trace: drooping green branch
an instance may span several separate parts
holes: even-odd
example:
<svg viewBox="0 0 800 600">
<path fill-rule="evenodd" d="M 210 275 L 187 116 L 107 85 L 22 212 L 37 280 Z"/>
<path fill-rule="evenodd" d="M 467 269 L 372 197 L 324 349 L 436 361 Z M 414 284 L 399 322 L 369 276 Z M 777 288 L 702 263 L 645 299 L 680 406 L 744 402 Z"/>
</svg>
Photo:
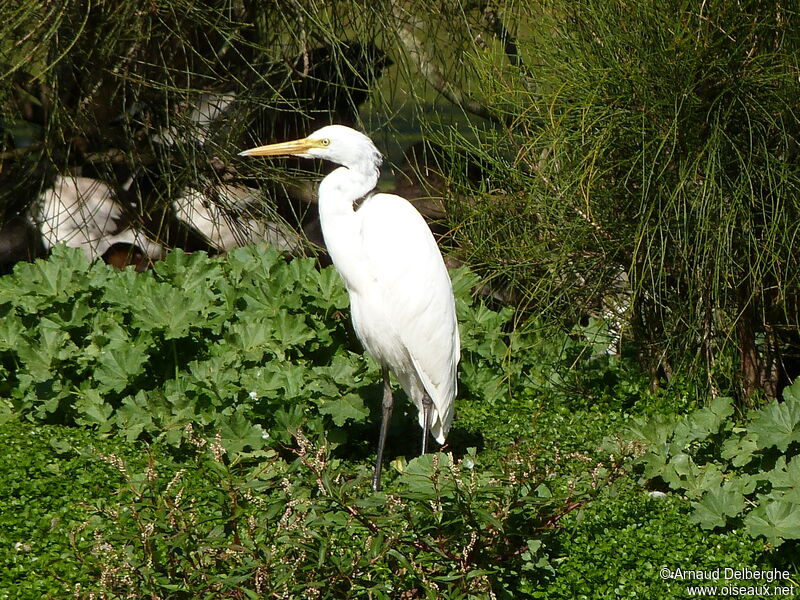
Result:
<svg viewBox="0 0 800 600">
<path fill-rule="evenodd" d="M 391 3 L 392 9 L 392 15 L 396 26 L 398 38 L 409 57 L 417 66 L 424 78 L 440 93 L 451 102 L 465 111 L 494 122 L 501 123 L 503 119 L 483 103 L 470 96 L 454 84 L 447 78 L 438 65 L 425 48 L 419 35 L 423 28 L 423 23 L 421 18 L 400 6 L 400 2 Z"/>
</svg>

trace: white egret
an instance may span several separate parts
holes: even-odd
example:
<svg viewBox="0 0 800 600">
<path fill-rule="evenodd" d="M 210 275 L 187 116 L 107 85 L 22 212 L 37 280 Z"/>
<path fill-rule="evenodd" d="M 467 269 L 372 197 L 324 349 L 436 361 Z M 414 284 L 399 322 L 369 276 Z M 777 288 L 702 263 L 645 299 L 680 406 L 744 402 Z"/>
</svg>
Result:
<svg viewBox="0 0 800 600">
<path fill-rule="evenodd" d="M 320 129 L 303 139 L 254 148 L 240 154 L 248 156 L 293 156 L 325 159 L 341 165 L 322 180 L 319 189 L 320 223 L 328 252 L 349 293 L 354 330 L 367 352 L 381 364 L 383 380 L 382 420 L 372 487 L 376 492 L 380 487 L 382 458 L 393 402 L 389 371 L 393 372 L 419 412 L 419 422 L 422 429 L 422 453 L 426 451 L 429 432 L 442 445 L 453 420 L 457 365 L 460 355 L 460 346 L 451 281 L 434 237 L 420 213 L 403 197 L 375 192 L 382 156 L 366 135 L 341 125 L 331 125 Z"/>
</svg>

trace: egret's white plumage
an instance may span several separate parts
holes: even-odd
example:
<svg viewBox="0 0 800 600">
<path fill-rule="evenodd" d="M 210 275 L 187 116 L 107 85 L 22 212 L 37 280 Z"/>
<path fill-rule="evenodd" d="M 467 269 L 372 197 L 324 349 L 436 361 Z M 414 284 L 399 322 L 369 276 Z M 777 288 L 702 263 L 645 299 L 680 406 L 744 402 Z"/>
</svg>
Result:
<svg viewBox="0 0 800 600">
<path fill-rule="evenodd" d="M 453 420 L 457 365 L 460 345 L 451 283 L 441 254 L 427 224 L 417 210 L 405 199 L 395 195 L 373 192 L 378 180 L 381 155 L 367 136 L 344 126 L 334 125 L 321 128 L 304 139 L 247 150 L 242 155 L 292 155 L 310 158 L 323 158 L 342 165 L 324 178 L 319 187 L 320 224 L 328 251 L 349 292 L 354 328 L 365 349 L 384 367 L 384 414 L 373 488 L 378 489 L 385 431 L 392 405 L 387 369 L 391 370 L 419 411 L 419 421 L 423 431 L 423 452 L 428 429 L 439 443 L 443 443 Z M 357 210 L 353 204 L 360 200 Z"/>
</svg>

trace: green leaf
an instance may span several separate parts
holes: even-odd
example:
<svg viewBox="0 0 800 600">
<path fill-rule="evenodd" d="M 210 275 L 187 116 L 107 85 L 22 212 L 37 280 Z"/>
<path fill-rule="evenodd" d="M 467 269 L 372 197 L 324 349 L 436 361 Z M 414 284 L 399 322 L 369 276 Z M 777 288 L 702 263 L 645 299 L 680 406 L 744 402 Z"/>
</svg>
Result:
<svg viewBox="0 0 800 600">
<path fill-rule="evenodd" d="M 796 397 L 792 386 L 793 391 L 785 395 L 786 400 L 780 403 L 775 399 L 757 411 L 748 426 L 748 431 L 754 434 L 758 437 L 759 448 L 768 448 L 773 446 L 782 451 L 786 451 L 789 445 L 794 442 L 800 441 L 800 400 Z"/>
<path fill-rule="evenodd" d="M 733 517 L 741 513 L 745 505 L 745 499 L 742 493 L 725 484 L 708 490 L 698 502 L 691 502 L 694 509 L 691 520 L 698 523 L 705 529 L 725 526 L 728 517 Z"/>
<path fill-rule="evenodd" d="M 768 496 L 777 499 L 781 499 L 796 503 L 800 506 L 800 456 L 795 456 L 790 459 L 787 464 L 786 456 L 779 456 L 774 467 L 771 471 L 759 474 L 771 484 L 772 490 Z"/>
<path fill-rule="evenodd" d="M 253 367 L 239 373 L 233 372 L 231 376 L 239 380 L 241 388 L 257 397 L 264 397 L 279 399 L 283 404 L 292 401 L 307 400 L 305 382 L 308 372 L 306 365 L 275 361 L 270 361 L 258 367 Z"/>
<path fill-rule="evenodd" d="M 309 391 L 316 392 L 322 396 L 334 396 L 342 390 L 351 390 L 357 387 L 371 385 L 372 381 L 368 378 L 364 378 L 364 360 L 363 355 L 348 352 L 335 354 L 328 365 L 316 366 L 312 368 L 314 376 L 305 387 Z"/>
<path fill-rule="evenodd" d="M 752 433 L 744 435 L 734 435 L 723 442 L 721 450 L 721 457 L 731 461 L 732 465 L 736 467 L 741 467 L 749 463 L 755 453 L 759 448 L 756 435 Z"/>
<path fill-rule="evenodd" d="M 795 488 L 800 487 L 800 455 L 791 458 L 788 464 L 784 455 L 777 458 L 774 469 L 768 473 L 773 489 L 778 488 Z"/>
<path fill-rule="evenodd" d="M 111 428 L 112 423 L 111 418 L 114 411 L 113 407 L 106 403 L 98 391 L 93 389 L 81 391 L 79 398 L 74 402 L 74 408 L 77 413 L 76 422 L 81 425 L 97 426 L 100 433 L 107 433 Z"/>
<path fill-rule="evenodd" d="M 683 452 L 670 458 L 661 473 L 662 478 L 674 489 L 684 489 L 687 496 L 697 498 L 703 495 L 706 490 L 720 484 L 723 478 L 723 474 L 717 465 L 713 463 L 697 465 L 691 457 Z"/>
<path fill-rule="evenodd" d="M 66 345 L 74 346 L 69 340 L 68 336 L 57 323 L 44 316 L 40 321 L 38 330 L 39 336 L 37 340 L 21 344 L 17 351 L 19 356 L 33 377 L 38 381 L 42 381 L 51 377 L 51 367 L 53 362 L 58 357 L 60 349 Z"/>
<path fill-rule="evenodd" d="M 340 276 L 335 269 L 331 267 L 319 270 L 318 278 L 319 290 L 316 301 L 317 305 L 326 308 L 334 308 L 340 310 L 347 308 L 349 301 L 348 296 Z"/>
<path fill-rule="evenodd" d="M 734 413 L 732 398 L 718 397 L 713 400 L 709 406 L 693 412 L 676 425 L 674 433 L 674 443 L 677 449 L 681 449 L 691 442 L 704 439 L 718 432 L 723 423 Z"/>
<path fill-rule="evenodd" d="M 480 277 L 473 271 L 466 267 L 460 267 L 449 271 L 451 279 L 454 294 L 458 299 L 469 300 L 473 289 L 477 287 L 480 283 Z"/>
<path fill-rule="evenodd" d="M 308 327 L 304 316 L 290 313 L 284 308 L 275 315 L 274 324 L 276 338 L 283 347 L 301 345 L 313 337 L 313 331 Z"/>
<path fill-rule="evenodd" d="M 407 487 L 409 492 L 431 495 L 441 491 L 441 486 L 452 486 L 453 481 L 441 476 L 441 471 L 449 470 L 451 463 L 449 455 L 440 452 L 425 454 L 414 458 L 407 463 L 400 477 L 401 484 Z"/>
<path fill-rule="evenodd" d="M 330 415 L 337 426 L 342 427 L 349 419 L 358 422 L 364 422 L 369 415 L 369 409 L 365 406 L 362 398 L 358 394 L 351 393 L 336 399 L 331 399 L 323 401 L 318 401 L 320 414 Z"/>
<path fill-rule="evenodd" d="M 237 411 L 230 416 L 221 416 L 218 420 L 219 430 L 223 445 L 228 452 L 233 455 L 240 453 L 246 448 L 254 450 L 258 450 L 264 447 L 269 436 L 260 425 L 255 424 L 243 415 L 241 411 Z"/>
<path fill-rule="evenodd" d="M 0 304 L 13 302 L 31 314 L 48 307 L 54 303 L 68 300 L 87 278 L 89 263 L 82 251 L 57 244 L 52 250 L 50 261 L 38 259 L 32 263 L 20 263 L 11 278 L 5 279 L 0 284 Z"/>
<path fill-rule="evenodd" d="M 261 318 L 245 322 L 240 322 L 234 323 L 231 327 L 230 333 L 226 336 L 228 344 L 240 348 L 245 353 L 247 358 L 253 360 L 261 360 L 266 350 L 276 348 L 275 335 L 273 324 L 271 319 L 265 318 Z"/>
<path fill-rule="evenodd" d="M 783 394 L 784 400 L 788 401 L 800 401 L 800 377 L 797 377 L 791 386 L 784 389 Z"/>
<path fill-rule="evenodd" d="M 156 279 L 170 284 L 170 286 L 181 290 L 188 295 L 204 297 L 208 302 L 215 297 L 211 283 L 221 278 L 222 266 L 218 261 L 211 260 L 204 252 L 186 253 L 179 249 L 175 249 L 167 254 L 165 259 L 155 264 Z"/>
<path fill-rule="evenodd" d="M 113 390 L 119 392 L 123 391 L 131 379 L 143 372 L 143 365 L 148 360 L 147 348 L 136 344 L 126 344 L 122 345 L 110 344 L 100 350 L 97 361 L 97 367 L 94 373 L 94 378 L 100 385 L 100 390 Z"/>
<path fill-rule="evenodd" d="M 126 437 L 128 441 L 134 441 L 144 430 L 153 427 L 154 405 L 148 401 L 146 394 L 141 390 L 134 396 L 129 396 L 124 399 L 121 406 L 116 413 L 116 423 L 118 428 Z"/>
<path fill-rule="evenodd" d="M 25 329 L 20 319 L 15 314 L 7 314 L 0 317 L 0 350 L 15 350 L 21 344 L 24 337 L 24 333 Z"/>
<path fill-rule="evenodd" d="M 783 500 L 766 500 L 754 509 L 745 517 L 744 522 L 749 533 L 754 536 L 764 536 L 767 540 L 776 545 L 780 545 L 785 539 L 800 539 L 800 504 Z"/>
<path fill-rule="evenodd" d="M 162 283 L 159 287 L 158 293 L 153 293 L 143 298 L 140 307 L 136 312 L 143 329 L 163 329 L 165 339 L 176 339 L 184 336 L 192 327 L 204 323 L 199 310 L 206 304 L 201 297 L 192 296 L 179 289 Z"/>
<path fill-rule="evenodd" d="M 627 435 L 646 443 L 650 451 L 657 454 L 663 454 L 667 451 L 668 441 L 671 438 L 674 427 L 671 422 L 667 422 L 663 416 L 659 416 L 651 419 L 634 418 L 631 423 L 627 428 Z"/>
</svg>

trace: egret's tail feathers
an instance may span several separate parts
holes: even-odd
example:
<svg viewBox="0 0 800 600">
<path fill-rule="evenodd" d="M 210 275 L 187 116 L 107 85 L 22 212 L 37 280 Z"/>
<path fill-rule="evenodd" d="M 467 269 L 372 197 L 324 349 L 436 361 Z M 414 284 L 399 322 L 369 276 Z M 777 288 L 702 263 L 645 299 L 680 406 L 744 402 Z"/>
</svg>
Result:
<svg viewBox="0 0 800 600">
<path fill-rule="evenodd" d="M 429 431 L 440 445 L 444 443 L 454 418 L 454 400 L 457 388 L 455 369 L 446 381 L 435 385 L 412 357 L 413 362 L 416 372 L 403 377 L 398 377 L 402 386 L 417 408 L 419 412 L 418 416 L 420 427 L 425 428 L 422 401 L 426 391 L 432 400 L 432 404 L 429 420 Z"/>
<path fill-rule="evenodd" d="M 452 404 L 449 413 L 441 414 L 435 404 L 431 411 L 429 431 L 440 445 L 444 444 L 453 419 L 453 415 Z M 424 427 L 423 416 L 422 411 L 420 411 L 419 420 L 421 427 Z"/>
</svg>

